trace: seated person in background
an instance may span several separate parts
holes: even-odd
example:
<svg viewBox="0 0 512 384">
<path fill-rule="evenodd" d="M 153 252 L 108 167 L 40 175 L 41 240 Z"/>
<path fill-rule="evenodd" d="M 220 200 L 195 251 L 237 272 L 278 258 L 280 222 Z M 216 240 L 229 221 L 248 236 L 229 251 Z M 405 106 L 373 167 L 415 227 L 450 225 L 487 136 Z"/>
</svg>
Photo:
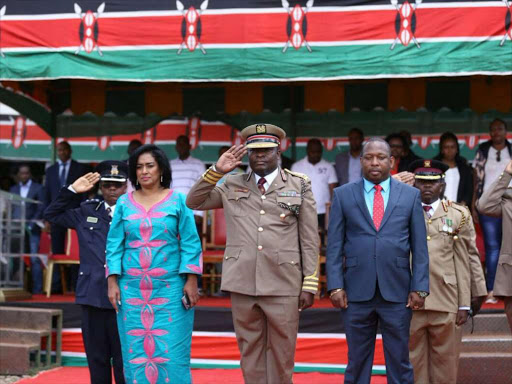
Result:
<svg viewBox="0 0 512 384">
<path fill-rule="evenodd" d="M 25 209 L 26 229 L 28 237 L 29 249 L 24 250 L 34 254 L 39 252 L 39 244 L 41 233 L 41 228 L 36 223 L 37 220 L 41 220 L 43 215 L 44 207 L 43 203 L 45 198 L 44 190 L 42 185 L 32 180 L 32 176 L 30 166 L 26 164 L 23 164 L 18 167 L 17 177 L 18 183 L 11 187 L 9 192 L 20 196 L 24 198 L 40 201 L 41 204 L 27 203 Z M 35 294 L 42 294 L 42 274 L 43 266 L 41 260 L 37 257 L 31 257 L 32 293 Z M 12 219 L 19 220 L 21 217 L 21 211 L 20 206 L 13 206 Z"/>
<path fill-rule="evenodd" d="M 473 172 L 466 159 L 460 156 L 460 149 L 456 135 L 451 132 L 446 132 L 441 135 L 439 145 L 439 154 L 433 159 L 441 161 L 449 167 L 445 174 L 445 178 L 446 188 L 444 194 L 445 199 L 459 203 L 468 206 L 472 204 L 473 190 Z"/>
</svg>

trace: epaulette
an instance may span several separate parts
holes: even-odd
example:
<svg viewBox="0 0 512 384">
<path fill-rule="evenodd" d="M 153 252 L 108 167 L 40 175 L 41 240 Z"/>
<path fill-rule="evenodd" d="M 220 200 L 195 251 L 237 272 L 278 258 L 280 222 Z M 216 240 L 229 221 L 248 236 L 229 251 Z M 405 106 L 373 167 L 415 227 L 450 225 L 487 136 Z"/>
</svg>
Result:
<svg viewBox="0 0 512 384">
<path fill-rule="evenodd" d="M 447 203 L 449 207 L 450 206 L 459 211 L 464 215 L 469 215 L 470 213 L 469 208 L 466 206 L 462 204 L 453 201 L 449 201 L 448 199 Z"/>
<path fill-rule="evenodd" d="M 88 199 L 83 202 L 86 204 L 91 204 L 100 202 L 102 200 L 96 199 Z"/>
<path fill-rule="evenodd" d="M 303 179 L 307 181 L 309 181 L 310 180 L 308 176 L 306 174 L 295 172 L 293 172 L 285 168 L 284 171 L 293 176 L 295 176 Z"/>
</svg>

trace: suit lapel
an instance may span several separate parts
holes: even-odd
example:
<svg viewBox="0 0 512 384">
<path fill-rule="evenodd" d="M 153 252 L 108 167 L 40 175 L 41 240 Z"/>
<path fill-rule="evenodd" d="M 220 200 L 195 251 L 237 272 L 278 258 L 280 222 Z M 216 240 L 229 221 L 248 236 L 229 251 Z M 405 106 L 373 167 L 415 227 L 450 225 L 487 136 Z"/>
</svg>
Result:
<svg viewBox="0 0 512 384">
<path fill-rule="evenodd" d="M 361 180 L 353 185 L 352 189 L 354 197 L 358 205 L 364 216 L 368 222 L 372 227 L 372 228 L 376 229 L 367 207 L 364 196 L 365 191 L 364 190 L 364 183 L 362 178 Z"/>
<path fill-rule="evenodd" d="M 391 176 L 390 183 L 390 192 L 388 202 L 385 210 L 383 219 L 381 223 L 380 228 L 382 228 L 391 215 L 392 212 L 396 205 L 399 200 L 402 189 L 400 182 L 395 181 Z"/>
</svg>

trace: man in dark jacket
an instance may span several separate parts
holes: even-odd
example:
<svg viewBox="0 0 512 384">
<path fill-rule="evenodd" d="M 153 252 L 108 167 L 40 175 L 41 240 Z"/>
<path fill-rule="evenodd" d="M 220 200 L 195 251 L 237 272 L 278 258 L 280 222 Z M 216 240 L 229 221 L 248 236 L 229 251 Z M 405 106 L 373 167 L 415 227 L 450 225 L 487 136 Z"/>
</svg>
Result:
<svg viewBox="0 0 512 384">
<path fill-rule="evenodd" d="M 44 199 L 44 191 L 42 185 L 32 180 L 31 169 L 27 164 L 23 164 L 18 167 L 17 177 L 18 183 L 10 188 L 9 192 L 20 196 L 24 198 L 35 200 L 40 202 L 40 204 L 30 203 L 26 204 L 25 216 L 26 222 L 26 229 L 29 240 L 29 253 L 38 253 L 41 230 L 36 221 L 41 220 L 43 215 L 44 207 L 43 203 Z M 42 265 L 41 260 L 37 257 L 31 257 L 32 291 L 35 294 L 42 294 Z M 12 213 L 12 219 L 21 219 L 21 211 L 19 207 L 15 206 Z"/>
<path fill-rule="evenodd" d="M 62 188 L 56 199 L 46 210 L 44 216 L 47 221 L 77 230 L 80 252 L 80 268 L 76 290 L 76 303 L 82 306 L 82 332 L 92 383 L 110 384 L 112 375 L 111 359 L 113 360 L 114 376 L 117 384 L 124 383 L 122 358 L 115 311 L 108 300 L 105 264 L 106 240 L 110 224 L 118 198 L 126 191 L 126 183 L 128 171 L 126 163 L 119 161 L 104 161 L 97 166 L 97 173 L 89 173 L 79 178 L 67 188 Z M 88 200 L 81 203 L 80 194 L 91 190 L 98 181 L 104 200 Z"/>
</svg>

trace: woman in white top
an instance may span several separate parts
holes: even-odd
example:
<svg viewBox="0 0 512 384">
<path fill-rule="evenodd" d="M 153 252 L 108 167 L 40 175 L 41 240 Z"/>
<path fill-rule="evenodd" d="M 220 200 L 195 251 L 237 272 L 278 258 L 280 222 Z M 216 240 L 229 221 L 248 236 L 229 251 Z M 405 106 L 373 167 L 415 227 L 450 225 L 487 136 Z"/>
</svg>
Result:
<svg viewBox="0 0 512 384">
<path fill-rule="evenodd" d="M 460 156 L 460 150 L 457 137 L 451 132 L 446 132 L 441 135 L 439 145 L 439 154 L 435 158 L 449 166 L 445 180 L 446 184 L 446 188 L 444 193 L 444 197 L 449 200 L 470 206 L 473 198 L 473 173 L 472 169 L 465 158 Z"/>
</svg>

